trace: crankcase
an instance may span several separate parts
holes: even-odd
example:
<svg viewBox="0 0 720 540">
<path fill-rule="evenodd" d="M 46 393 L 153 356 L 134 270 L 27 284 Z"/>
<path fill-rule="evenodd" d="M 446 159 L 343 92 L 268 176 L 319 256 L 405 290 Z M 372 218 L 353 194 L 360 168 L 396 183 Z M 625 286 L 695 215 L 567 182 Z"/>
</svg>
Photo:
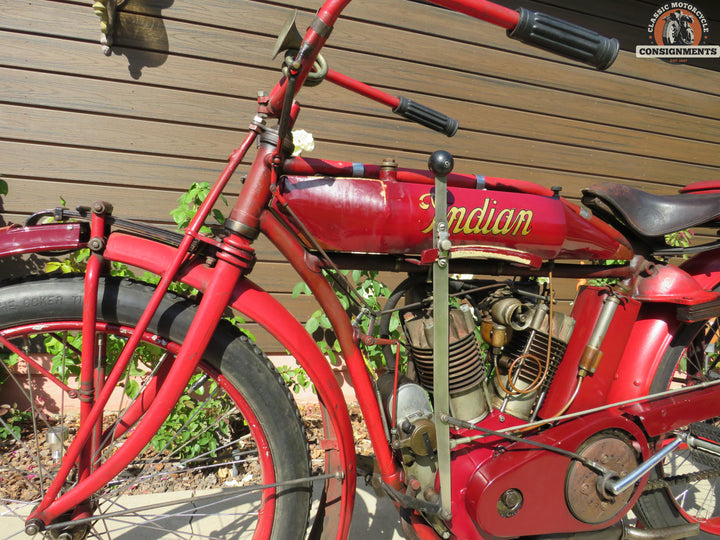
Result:
<svg viewBox="0 0 720 540">
<path fill-rule="evenodd" d="M 506 538 L 529 535 L 597 530 L 608 527 L 625 515 L 641 494 L 643 482 L 634 489 L 615 497 L 609 497 L 599 491 L 596 481 L 600 476 L 570 456 L 540 448 L 527 442 L 511 442 L 497 448 L 495 457 L 478 466 L 467 483 L 464 499 L 464 509 L 483 536 Z M 621 475 L 633 469 L 649 452 L 643 433 L 634 422 L 624 417 L 606 413 L 596 414 L 556 426 L 528 439 L 569 452 L 577 453 Z M 457 460 L 473 460 L 473 452 L 465 449 L 457 454 Z"/>
</svg>

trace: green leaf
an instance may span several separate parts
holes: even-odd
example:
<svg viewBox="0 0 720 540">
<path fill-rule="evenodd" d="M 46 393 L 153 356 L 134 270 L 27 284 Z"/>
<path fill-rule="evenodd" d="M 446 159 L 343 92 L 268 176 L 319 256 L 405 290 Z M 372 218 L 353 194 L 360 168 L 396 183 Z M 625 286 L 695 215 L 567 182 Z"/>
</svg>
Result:
<svg viewBox="0 0 720 540">
<path fill-rule="evenodd" d="M 224 215 L 221 211 L 217 209 L 213 209 L 212 213 L 214 217 L 219 224 L 223 224 L 225 220 L 225 216 Z"/>
<path fill-rule="evenodd" d="M 390 320 L 389 326 L 389 330 L 392 334 L 393 333 L 399 329 L 400 325 L 400 320 L 397 314 L 393 314 L 393 315 Z"/>
<path fill-rule="evenodd" d="M 8 193 L 8 185 L 6 181 L 2 180 L 2 178 L 0 178 L 0 195 L 7 195 Z"/>
<path fill-rule="evenodd" d="M 327 315 L 323 314 L 319 317 L 319 324 L 322 328 L 327 329 L 332 329 L 332 325 Z"/>
<path fill-rule="evenodd" d="M 341 365 L 341 362 L 339 358 L 335 352 L 331 350 L 329 350 L 328 352 L 327 350 L 327 355 L 332 366 L 337 366 Z"/>
<path fill-rule="evenodd" d="M 297 283 L 294 287 L 292 291 L 292 297 L 295 298 L 299 297 L 299 296 L 305 292 L 306 284 L 302 281 Z"/>
<path fill-rule="evenodd" d="M 313 317 L 309 318 L 305 324 L 305 326 L 306 330 L 311 334 L 312 334 L 320 327 L 319 322 L 317 318 Z"/>
<path fill-rule="evenodd" d="M 57 261 L 51 261 L 45 264 L 45 271 L 49 273 L 57 270 L 62 268 L 62 263 Z"/>
<path fill-rule="evenodd" d="M 140 384 L 135 380 L 132 379 L 126 382 L 125 389 L 125 394 L 129 397 L 133 399 L 137 397 L 140 392 Z"/>
</svg>

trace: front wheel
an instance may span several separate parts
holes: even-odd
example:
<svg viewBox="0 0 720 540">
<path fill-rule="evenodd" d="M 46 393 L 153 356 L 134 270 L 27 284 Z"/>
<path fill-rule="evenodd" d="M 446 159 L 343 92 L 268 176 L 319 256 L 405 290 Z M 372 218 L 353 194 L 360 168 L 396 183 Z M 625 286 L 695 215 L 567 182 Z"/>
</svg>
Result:
<svg viewBox="0 0 720 540">
<path fill-rule="evenodd" d="M 699 522 L 701 530 L 700 538 L 713 538 L 720 536 L 720 458 L 690 449 L 682 444 L 678 449 L 667 457 L 652 473 L 646 491 L 637 503 L 635 510 L 642 522 L 648 527 L 657 528 Z M 679 331 L 668 349 L 652 382 L 651 393 L 698 384 L 720 378 L 720 320 L 714 319 L 701 324 L 687 325 Z M 720 444 L 720 418 L 714 418 L 689 426 L 690 434 Z"/>
<path fill-rule="evenodd" d="M 42 532 L 43 539 L 124 538 L 132 528 L 143 538 L 303 538 L 306 529 L 311 491 L 307 445 L 297 407 L 278 373 L 258 348 L 232 325 L 220 324 L 195 374 L 171 414 L 149 444 L 124 471 L 73 513 L 65 516 Z M 24 537 L 25 519 L 43 497 L 79 425 L 79 401 L 61 388 L 78 389 L 79 355 L 83 338 L 81 330 L 83 278 L 43 278 L 0 287 L 0 334 L 51 374 L 44 374 L 9 349 L 0 347 L 0 520 L 6 537 Z M 146 409 L 139 393 L 160 383 L 169 370 L 196 311 L 193 302 L 167 294 L 104 413 L 86 460 L 97 465 L 119 448 Z M 96 337 L 100 373 L 109 371 L 153 292 L 150 287 L 125 280 L 109 278 L 100 280 Z M 72 488 L 78 475 L 77 469 L 67 477 L 65 490 Z"/>
</svg>

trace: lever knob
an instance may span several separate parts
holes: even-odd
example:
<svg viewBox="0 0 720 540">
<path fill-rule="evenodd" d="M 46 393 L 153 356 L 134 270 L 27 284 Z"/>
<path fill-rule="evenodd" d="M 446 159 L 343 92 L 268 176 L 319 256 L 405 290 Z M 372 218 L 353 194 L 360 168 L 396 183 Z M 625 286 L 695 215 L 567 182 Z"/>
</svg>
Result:
<svg viewBox="0 0 720 540">
<path fill-rule="evenodd" d="M 454 158 L 448 151 L 438 150 L 431 155 L 428 161 L 428 168 L 437 176 L 446 176 L 453 170 L 454 164 Z"/>
</svg>

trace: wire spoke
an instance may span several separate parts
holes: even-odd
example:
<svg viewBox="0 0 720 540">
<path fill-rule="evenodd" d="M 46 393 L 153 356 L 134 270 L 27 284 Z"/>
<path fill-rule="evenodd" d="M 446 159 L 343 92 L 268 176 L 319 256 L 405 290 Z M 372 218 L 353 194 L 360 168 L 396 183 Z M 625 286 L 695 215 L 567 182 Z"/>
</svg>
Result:
<svg viewBox="0 0 720 540">
<path fill-rule="evenodd" d="M 119 475 L 92 493 L 82 494 L 86 502 L 60 515 L 54 512 L 69 491 L 93 484 L 78 480 L 88 478 L 127 442 L 173 368 L 178 345 L 148 330 L 110 398 L 93 433 L 92 451 L 69 470 L 56 499 L 59 504 L 49 506 L 48 521 L 39 537 L 48 539 L 66 536 L 77 539 L 126 537 L 134 528 L 156 537 L 184 539 L 217 537 L 206 517 L 220 516 L 237 524 L 243 535 L 251 535 L 256 528 L 275 527 L 277 506 L 264 504 L 273 498 L 278 487 L 303 484 L 302 490 L 286 489 L 292 499 L 299 490 L 308 494 L 311 483 L 332 477 L 310 477 L 308 469 L 295 466 L 294 472 L 279 474 L 275 485 L 275 449 L 281 440 L 279 426 L 268 436 L 255 402 L 246 398 L 249 387 L 234 364 L 230 364 L 231 380 L 220 358 L 203 359 L 174 409 L 145 449 L 138 453 Z M 83 337 L 79 322 L 73 319 L 42 326 L 25 324 L 5 330 L 12 337 L 12 350 L 0 349 L 4 356 L 0 377 L 6 385 L 14 385 L 23 415 L 0 415 L 0 429 L 9 433 L 2 442 L 7 450 L 0 453 L 0 480 L 0 517 L 6 517 L 12 528 L 1 537 L 25 536 L 25 520 L 37 509 L 81 426 L 80 401 L 70 393 L 56 391 L 72 382 L 75 387 L 82 360 L 79 354 Z M 98 320 L 93 347 L 97 348 L 94 382 L 96 394 L 134 328 Z M 14 361 L 21 350 L 19 369 L 8 366 L 7 359 Z M 23 355 L 43 367 L 41 371 L 25 363 Z M 245 354 L 245 346 L 238 341 L 234 354 Z M 61 431 L 60 438 L 51 437 L 48 429 Z M 92 395 L 87 387 L 84 395 Z"/>
<path fill-rule="evenodd" d="M 218 447 L 182 461 L 174 460 L 180 453 L 191 444 L 201 437 L 203 433 L 198 433 L 182 444 L 172 450 L 169 454 L 165 453 L 167 449 L 172 443 L 192 422 L 202 411 L 216 393 L 217 389 L 204 402 L 195 408 L 193 414 L 169 441 L 160 449 L 156 450 L 152 458 L 142 463 L 134 463 L 141 468 L 137 475 L 126 480 L 115 483 L 116 498 L 121 496 L 128 492 L 137 481 L 145 481 L 175 473 L 185 473 L 197 471 L 209 468 L 218 468 L 224 465 L 231 465 L 239 463 L 239 461 L 229 461 L 203 466 L 188 468 L 186 464 L 201 460 L 221 450 L 232 446 L 249 438 L 249 435 L 245 435 Z M 239 413 L 236 408 L 232 408 L 219 417 L 212 420 L 213 425 L 228 419 L 231 415 Z M 170 465 L 169 469 L 164 469 L 160 472 L 148 473 L 151 468 L 162 464 Z M 254 451 L 249 451 L 245 453 L 254 453 Z"/>
<path fill-rule="evenodd" d="M 204 514 L 197 513 L 199 510 L 208 509 L 219 504 L 233 502 L 255 495 L 263 490 L 305 485 L 330 479 L 338 479 L 336 474 L 322 474 L 282 482 L 233 488 L 230 495 L 224 490 L 214 493 L 196 495 L 190 500 L 185 499 L 171 500 L 130 508 L 120 504 L 115 500 L 103 499 L 112 506 L 117 506 L 121 509 L 110 513 L 106 511 L 90 517 L 70 521 L 55 523 L 47 527 L 47 530 L 63 529 L 69 526 L 75 526 L 111 520 L 114 522 L 120 519 L 135 516 L 143 519 L 142 523 L 156 522 L 157 518 L 168 519 L 174 517 L 200 517 L 214 515 L 215 511 Z M 175 512 L 147 515 L 148 511 L 174 506 L 179 504 L 192 504 L 194 510 L 181 509 Z M 234 516 L 253 515 L 257 512 L 242 512 L 238 513 L 225 513 L 226 516 Z M 141 526 L 133 521 L 130 526 L 134 527 Z M 203 503 L 199 506 L 193 506 L 198 503 Z M 139 515 L 142 511 L 144 515 Z"/>
</svg>

